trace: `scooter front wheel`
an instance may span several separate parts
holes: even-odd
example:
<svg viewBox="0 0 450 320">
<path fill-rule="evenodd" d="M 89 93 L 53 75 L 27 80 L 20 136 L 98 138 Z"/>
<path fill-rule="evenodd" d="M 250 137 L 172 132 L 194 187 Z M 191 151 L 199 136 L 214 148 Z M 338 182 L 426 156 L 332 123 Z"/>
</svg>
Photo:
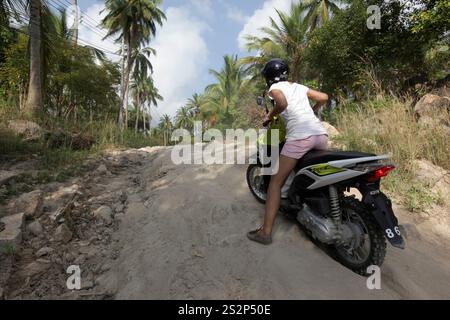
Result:
<svg viewBox="0 0 450 320">
<path fill-rule="evenodd" d="M 267 181 L 267 177 L 262 174 L 262 166 L 258 164 L 250 165 L 247 171 L 247 181 L 249 188 L 253 195 L 259 203 L 265 204 L 267 199 L 267 187 L 268 189 Z"/>
</svg>

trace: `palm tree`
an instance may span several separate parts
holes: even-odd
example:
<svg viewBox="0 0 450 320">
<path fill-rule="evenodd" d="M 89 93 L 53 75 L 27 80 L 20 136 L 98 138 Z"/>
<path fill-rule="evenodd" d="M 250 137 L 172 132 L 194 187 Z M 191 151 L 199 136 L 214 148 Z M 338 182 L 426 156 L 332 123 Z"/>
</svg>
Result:
<svg viewBox="0 0 450 320">
<path fill-rule="evenodd" d="M 27 101 L 25 107 L 25 114 L 30 115 L 34 114 L 40 109 L 42 105 L 42 59 L 41 40 L 42 35 L 41 30 L 41 23 L 42 5 L 41 0 L 30 0 L 29 7 L 30 5 L 30 19 L 29 23 L 30 33 L 30 65 L 29 84 Z"/>
<path fill-rule="evenodd" d="M 149 47 L 139 49 L 135 50 L 132 54 L 131 60 L 132 64 L 132 79 L 136 80 L 140 78 L 142 79 L 146 79 L 150 73 L 153 73 L 153 66 L 150 60 L 150 56 L 156 54 L 156 50 Z"/>
<path fill-rule="evenodd" d="M 308 25 L 310 31 L 314 30 L 315 28 L 319 27 L 329 21 L 331 17 L 340 11 L 340 9 L 337 4 L 340 4 L 347 1 L 337 0 L 304 0 L 301 5 L 306 13 L 305 20 Z"/>
<path fill-rule="evenodd" d="M 131 94 L 134 100 L 134 105 L 136 114 L 135 125 L 135 130 L 136 134 L 138 132 L 140 111 L 143 107 L 143 105 L 145 102 L 143 96 L 145 95 L 146 91 L 145 85 L 143 80 L 139 78 L 134 82 L 130 85 L 131 90 Z M 145 124 L 145 118 L 144 120 L 144 126 Z"/>
<path fill-rule="evenodd" d="M 147 94 L 148 112 L 148 128 L 151 136 L 151 119 L 152 121 L 151 114 L 151 107 L 152 105 L 156 107 L 158 106 L 158 101 L 164 101 L 164 99 L 160 94 L 158 89 L 154 86 L 154 82 L 153 79 L 149 78 L 150 79 L 149 86 Z"/>
<path fill-rule="evenodd" d="M 164 114 L 160 121 L 159 126 L 160 129 L 162 130 L 164 139 L 164 145 L 167 146 L 169 139 L 170 132 L 173 130 L 173 125 L 170 116 L 166 114 Z"/>
<path fill-rule="evenodd" d="M 144 130 L 145 132 L 146 121 L 145 108 L 145 104 L 148 103 L 149 117 L 149 128 L 150 130 L 151 119 L 150 112 L 150 108 L 151 104 L 157 105 L 158 100 L 163 100 L 163 98 L 159 95 L 158 91 L 154 86 L 153 80 L 149 77 L 145 78 L 146 79 L 139 78 L 131 85 L 132 95 L 134 99 L 134 103 L 136 110 L 136 116 L 135 131 L 138 132 L 138 126 L 140 113 L 141 109 L 143 112 Z"/>
<path fill-rule="evenodd" d="M 204 126 L 205 124 L 204 120 L 208 121 L 209 120 L 206 113 L 207 98 L 206 94 L 202 94 L 194 93 L 192 97 L 188 99 L 186 106 L 187 107 L 192 110 L 195 116 L 194 115 L 195 120 L 202 120 Z"/>
<path fill-rule="evenodd" d="M 144 105 L 147 101 L 150 93 L 153 89 L 153 81 L 149 77 L 149 72 L 152 73 L 153 71 L 153 67 L 151 63 L 149 58 L 151 54 L 155 54 L 155 50 L 151 48 L 142 48 L 133 52 L 132 59 L 133 67 L 132 76 L 133 82 L 131 86 L 132 91 L 132 95 L 134 98 L 134 102 L 136 110 L 136 117 L 135 130 L 137 134 L 138 128 L 140 110 L 143 109 L 144 131 L 145 132 L 146 119 L 145 118 Z M 125 122 L 128 123 L 128 116 L 126 111 L 125 118 Z"/>
<path fill-rule="evenodd" d="M 206 88 L 207 96 L 207 104 L 209 109 L 214 109 L 225 110 L 225 115 L 229 117 L 229 111 L 236 108 L 239 96 L 240 93 L 244 85 L 244 79 L 243 81 L 244 74 L 241 67 L 238 65 L 237 56 L 230 56 L 226 55 L 224 58 L 224 66 L 221 71 L 210 70 L 210 73 L 215 76 L 217 83 L 210 85 Z"/>
<path fill-rule="evenodd" d="M 202 94 L 194 93 L 192 97 L 188 99 L 186 106 L 194 110 L 201 110 L 204 105 L 206 102 L 206 98 L 204 94 Z"/>
<path fill-rule="evenodd" d="M 180 108 L 177 112 L 175 120 L 175 126 L 178 128 L 185 129 L 190 131 L 193 129 L 195 114 L 195 110 L 188 106 L 183 106 L 185 107 Z"/>
<path fill-rule="evenodd" d="M 107 37 L 116 36 L 118 41 L 122 41 L 123 46 L 122 50 L 122 54 L 126 54 L 126 58 L 124 58 L 123 83 L 121 96 L 122 100 L 122 105 L 119 110 L 119 126 L 123 128 L 123 111 L 128 109 L 128 96 L 130 77 L 133 61 L 132 62 L 133 52 L 143 45 L 147 45 L 151 39 L 156 33 L 157 24 L 161 26 L 165 15 L 158 7 L 161 3 L 161 0 L 106 0 L 106 6 L 108 13 L 102 22 L 109 30 Z"/>
<path fill-rule="evenodd" d="M 255 57 L 248 57 L 240 60 L 240 64 L 250 66 L 249 71 L 253 71 L 254 75 L 259 75 L 259 71 L 267 61 L 274 57 L 282 58 L 288 61 L 291 67 L 291 73 L 294 80 L 296 81 L 300 80 L 301 59 L 306 43 L 306 37 L 307 25 L 302 17 L 304 10 L 302 3 L 298 4 L 293 4 L 289 13 L 277 11 L 280 22 L 278 24 L 272 17 L 270 20 L 270 27 L 260 28 L 266 36 L 261 38 L 252 36 L 247 36 L 247 48 L 250 52 L 254 50 L 259 51 L 259 55 Z"/>
</svg>

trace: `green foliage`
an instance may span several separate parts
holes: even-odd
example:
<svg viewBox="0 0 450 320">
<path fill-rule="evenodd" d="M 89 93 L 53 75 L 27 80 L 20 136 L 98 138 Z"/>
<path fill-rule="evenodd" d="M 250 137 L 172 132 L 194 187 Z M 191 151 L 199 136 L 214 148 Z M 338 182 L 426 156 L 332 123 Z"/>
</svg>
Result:
<svg viewBox="0 0 450 320">
<path fill-rule="evenodd" d="M 389 2 L 354 0 L 348 9 L 336 15 L 334 19 L 311 34 L 308 47 L 305 54 L 305 58 L 308 64 L 320 72 L 320 81 L 324 86 L 325 90 L 332 93 L 337 97 L 342 96 L 347 97 L 353 95 L 359 98 L 367 97 L 367 93 L 377 93 L 384 90 L 396 92 L 421 79 L 427 79 L 423 69 L 424 59 L 424 53 L 432 41 L 437 39 L 429 35 L 418 34 L 413 32 L 410 25 L 404 21 L 411 21 L 411 16 L 398 1 Z M 382 30 L 370 30 L 366 25 L 368 16 L 366 11 L 369 4 L 377 4 L 381 8 L 382 18 Z"/>
<path fill-rule="evenodd" d="M 169 115 L 165 114 L 164 114 L 160 120 L 159 126 L 158 127 L 162 133 L 163 135 L 164 142 L 164 146 L 166 146 L 171 143 L 170 142 L 171 134 L 174 128 L 174 126 L 172 120 Z"/>
<path fill-rule="evenodd" d="M 28 37 L 19 33 L 13 42 L 9 43 L 9 46 L 4 48 L 4 59 L 2 64 L 0 64 L 0 98 L 2 97 L 11 104 L 21 107 L 24 103 L 29 71 L 28 46 Z"/>
<path fill-rule="evenodd" d="M 58 53 L 54 58 L 53 62 L 49 71 L 46 98 L 47 112 L 58 117 L 87 118 L 92 120 L 111 119 L 115 117 L 115 106 L 119 104 L 119 99 L 115 90 L 119 83 L 120 78 L 118 65 L 105 61 L 100 64 L 96 63 L 95 58 L 89 49 L 81 47 L 74 47 L 68 43 L 63 43 L 56 49 Z"/>
<path fill-rule="evenodd" d="M 328 22 L 332 16 L 340 12 L 340 10 L 337 4 L 341 4 L 346 1 L 332 0 L 306 0 L 301 2 L 301 7 L 304 8 L 307 13 L 305 17 L 308 27 L 312 30 Z"/>
<path fill-rule="evenodd" d="M 407 209 L 412 212 L 422 212 L 427 209 L 431 207 L 432 204 L 436 202 L 436 200 L 434 196 L 430 194 L 427 187 L 417 183 L 415 183 L 409 187 L 405 194 L 405 199 L 404 203 Z"/>
<path fill-rule="evenodd" d="M 17 249 L 14 244 L 8 243 L 7 243 L 3 245 L 1 249 L 2 253 L 6 255 L 8 257 L 12 257 L 16 255 L 17 251 Z"/>
<path fill-rule="evenodd" d="M 438 81 L 444 79 L 449 76 L 450 72 L 450 50 L 449 43 L 444 41 L 435 43 L 432 48 L 427 51 L 425 57 L 425 68 L 427 72 L 429 78 L 433 81 Z"/>
<path fill-rule="evenodd" d="M 415 13 L 413 15 L 412 20 L 414 24 L 412 29 L 414 33 L 430 34 L 434 34 L 436 36 L 440 36 L 447 32 L 450 25 L 450 2 L 447 0 L 430 0 L 425 5 L 425 10 L 416 9 Z"/>
</svg>

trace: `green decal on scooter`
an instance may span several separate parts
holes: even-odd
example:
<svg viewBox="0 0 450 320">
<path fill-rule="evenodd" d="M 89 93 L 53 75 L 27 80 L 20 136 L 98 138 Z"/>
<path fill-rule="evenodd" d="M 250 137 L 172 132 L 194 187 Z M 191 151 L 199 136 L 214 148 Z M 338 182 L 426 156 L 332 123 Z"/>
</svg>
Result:
<svg viewBox="0 0 450 320">
<path fill-rule="evenodd" d="M 345 169 L 337 168 L 331 166 L 327 164 L 322 164 L 310 168 L 309 170 L 315 174 L 319 176 L 325 176 L 334 174 L 346 171 Z"/>
<path fill-rule="evenodd" d="M 259 145 L 278 146 L 281 142 L 286 140 L 286 128 L 283 121 L 279 117 L 275 117 L 274 120 L 269 129 L 267 129 L 265 133 L 260 135 L 257 140 Z M 279 141 L 272 141 L 272 134 L 273 130 L 279 130 Z"/>
</svg>

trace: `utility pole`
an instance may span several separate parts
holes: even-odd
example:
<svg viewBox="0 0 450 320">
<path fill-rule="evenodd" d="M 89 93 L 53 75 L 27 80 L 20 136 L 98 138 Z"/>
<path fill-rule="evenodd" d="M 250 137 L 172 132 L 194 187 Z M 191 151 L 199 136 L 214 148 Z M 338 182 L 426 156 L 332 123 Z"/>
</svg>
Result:
<svg viewBox="0 0 450 320">
<path fill-rule="evenodd" d="M 78 0 L 72 0 L 73 19 L 72 32 L 72 41 L 75 46 L 77 45 L 79 32 L 79 19 L 80 19 L 79 15 L 78 4 Z"/>
</svg>

